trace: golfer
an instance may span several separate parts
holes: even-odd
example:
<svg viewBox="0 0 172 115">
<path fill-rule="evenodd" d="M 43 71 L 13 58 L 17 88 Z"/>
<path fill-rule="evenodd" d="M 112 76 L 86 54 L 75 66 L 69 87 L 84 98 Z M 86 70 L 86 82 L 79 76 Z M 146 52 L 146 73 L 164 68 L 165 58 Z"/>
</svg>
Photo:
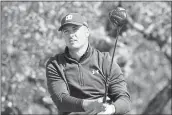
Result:
<svg viewBox="0 0 172 115">
<path fill-rule="evenodd" d="M 61 114 L 112 114 L 123 114 L 127 113 L 130 109 L 130 96 L 127 90 L 127 85 L 122 72 L 118 64 L 113 60 L 112 70 L 110 74 L 109 72 L 111 60 L 111 57 L 108 52 L 101 52 L 94 48 L 89 44 L 89 34 L 90 34 L 88 25 L 84 17 L 78 13 L 70 13 L 62 18 L 61 25 L 59 29 L 62 33 L 63 38 L 64 38 L 66 43 L 66 47 L 64 53 L 58 54 L 54 56 L 49 59 L 46 65 L 46 74 L 48 90 L 54 103 L 57 107 Z M 105 93 L 106 85 L 106 76 L 108 79 L 108 97 L 107 103 L 103 103 L 103 97 Z"/>
</svg>

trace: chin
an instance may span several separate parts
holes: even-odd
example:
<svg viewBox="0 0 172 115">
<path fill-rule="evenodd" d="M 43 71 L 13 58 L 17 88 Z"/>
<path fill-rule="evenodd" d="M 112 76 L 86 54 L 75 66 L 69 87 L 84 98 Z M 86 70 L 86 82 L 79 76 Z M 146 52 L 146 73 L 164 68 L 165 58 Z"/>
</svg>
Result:
<svg viewBox="0 0 172 115">
<path fill-rule="evenodd" d="M 76 49 L 80 48 L 80 46 L 74 45 L 69 45 L 71 46 L 67 46 L 71 49 Z"/>
</svg>

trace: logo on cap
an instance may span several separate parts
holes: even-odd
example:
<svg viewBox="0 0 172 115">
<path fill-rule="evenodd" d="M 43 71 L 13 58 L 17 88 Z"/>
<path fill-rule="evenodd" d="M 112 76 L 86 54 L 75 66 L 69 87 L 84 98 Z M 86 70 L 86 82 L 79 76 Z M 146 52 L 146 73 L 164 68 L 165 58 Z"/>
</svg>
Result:
<svg viewBox="0 0 172 115">
<path fill-rule="evenodd" d="M 68 20 L 72 19 L 72 15 L 68 15 L 67 17 L 66 15 L 66 20 Z"/>
<path fill-rule="evenodd" d="M 92 69 L 92 74 L 94 75 L 95 74 L 99 74 L 99 70 L 96 69 Z"/>
</svg>

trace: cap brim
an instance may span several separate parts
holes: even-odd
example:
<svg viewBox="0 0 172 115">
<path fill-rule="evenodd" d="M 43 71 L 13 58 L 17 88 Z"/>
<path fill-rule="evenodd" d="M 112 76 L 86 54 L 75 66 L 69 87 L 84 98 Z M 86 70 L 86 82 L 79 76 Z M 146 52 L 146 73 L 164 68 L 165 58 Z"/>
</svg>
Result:
<svg viewBox="0 0 172 115">
<path fill-rule="evenodd" d="M 78 25 L 83 25 L 83 24 L 75 22 L 68 22 L 64 24 L 60 26 L 61 27 L 57 30 L 60 31 L 61 31 L 63 27 L 69 24 L 77 25 L 80 26 Z"/>
</svg>

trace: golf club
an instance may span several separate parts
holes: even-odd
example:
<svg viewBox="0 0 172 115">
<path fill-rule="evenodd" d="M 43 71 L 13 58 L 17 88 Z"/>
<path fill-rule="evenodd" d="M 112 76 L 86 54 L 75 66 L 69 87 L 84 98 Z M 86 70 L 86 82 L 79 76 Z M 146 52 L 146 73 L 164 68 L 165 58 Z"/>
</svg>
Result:
<svg viewBox="0 0 172 115">
<path fill-rule="evenodd" d="M 116 47 L 119 34 L 120 31 L 124 24 L 126 24 L 126 19 L 127 15 L 126 14 L 126 10 L 124 8 L 118 7 L 113 10 L 109 12 L 109 18 L 111 23 L 116 27 L 117 27 L 117 35 L 115 41 L 115 45 L 113 51 L 111 62 L 110 66 L 109 75 L 110 76 L 112 70 L 112 66 L 114 58 Z M 103 103 L 106 103 L 108 91 L 108 84 L 109 86 L 108 81 L 108 76 L 104 77 L 106 78 L 105 81 L 105 93 L 103 99 Z"/>
</svg>

